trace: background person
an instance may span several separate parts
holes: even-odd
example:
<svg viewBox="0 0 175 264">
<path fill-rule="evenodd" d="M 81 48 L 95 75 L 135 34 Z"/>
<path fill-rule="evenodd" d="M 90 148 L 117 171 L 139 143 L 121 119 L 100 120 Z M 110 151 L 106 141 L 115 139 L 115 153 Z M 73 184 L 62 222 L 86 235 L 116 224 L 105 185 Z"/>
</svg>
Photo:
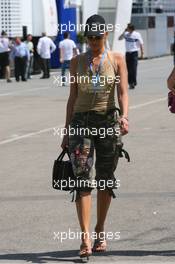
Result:
<svg viewBox="0 0 175 264">
<path fill-rule="evenodd" d="M 175 66 L 174 68 L 169 76 L 167 80 L 167 85 L 170 91 L 172 91 L 175 96 Z"/>
<path fill-rule="evenodd" d="M 31 79 L 31 75 L 32 71 L 33 63 L 34 47 L 32 40 L 32 38 L 33 38 L 31 34 L 27 35 L 27 40 L 25 42 L 26 46 L 27 45 L 30 55 L 30 57 L 27 63 L 26 72 L 26 79 Z"/>
<path fill-rule="evenodd" d="M 130 24 L 128 24 L 127 28 L 119 38 L 119 40 L 125 39 L 126 51 L 126 60 L 128 72 L 128 79 L 129 87 L 130 89 L 134 89 L 137 84 L 137 73 L 138 57 L 138 53 L 140 49 L 141 51 L 141 58 L 143 58 L 144 51 L 143 44 L 143 40 L 140 33 L 136 31 L 134 25 Z"/>
<path fill-rule="evenodd" d="M 50 65 L 51 53 L 52 53 L 56 50 L 56 46 L 52 40 L 52 39 L 46 36 L 46 33 L 42 33 L 42 37 L 39 40 L 37 47 L 37 51 L 40 56 L 41 60 L 41 68 L 43 72 L 43 77 L 42 75 L 41 79 L 50 78 Z"/>
<path fill-rule="evenodd" d="M 77 55 L 77 50 L 76 45 L 74 41 L 70 39 L 70 34 L 69 32 L 65 32 L 63 36 L 64 36 L 64 40 L 63 40 L 59 43 L 60 57 L 60 63 L 62 64 L 61 68 L 62 72 L 61 71 L 62 80 L 62 84 L 64 87 L 65 83 L 65 73 L 67 68 L 68 70 L 70 66 L 70 62 L 73 57 L 73 56 Z"/>
<path fill-rule="evenodd" d="M 10 46 L 9 40 L 7 36 L 7 33 L 4 31 L 2 31 L 0 38 L 0 67 L 2 68 L 2 72 L 3 72 L 5 68 L 5 77 L 8 83 L 12 82 L 10 78 L 10 65 L 9 54 L 10 50 L 9 46 Z"/>
<path fill-rule="evenodd" d="M 27 63 L 30 58 L 30 54 L 28 48 L 24 42 L 22 42 L 20 37 L 16 37 L 15 40 L 15 44 L 12 51 L 12 58 L 14 59 L 15 71 L 15 77 L 17 82 L 21 81 L 20 80 L 20 75 L 22 81 L 27 81 L 26 76 L 26 71 Z"/>
<path fill-rule="evenodd" d="M 174 114 L 175 112 L 175 66 L 174 68 L 169 76 L 167 80 L 167 85 L 170 91 L 168 94 L 168 107 L 170 111 L 170 112 Z"/>
<path fill-rule="evenodd" d="M 173 41 L 170 47 L 171 53 L 172 56 L 173 54 L 173 62 L 175 67 L 175 33 L 174 31 L 173 40 Z"/>
<path fill-rule="evenodd" d="M 105 25 L 105 21 L 103 17 L 98 15 L 93 15 L 87 20 L 85 34 L 89 47 L 88 51 L 77 56 L 71 60 L 70 72 L 71 76 L 84 76 L 84 82 L 78 81 L 70 84 L 70 93 L 67 105 L 66 123 L 65 126 L 68 130 L 69 126 L 76 128 L 79 124 L 81 128 L 94 128 L 96 129 L 109 127 L 114 128 L 114 126 L 121 127 L 121 132 L 123 135 L 128 133 L 128 93 L 127 70 L 125 60 L 120 53 L 108 51 L 105 47 L 108 32 L 101 32 L 101 25 Z M 89 235 L 91 207 L 91 192 L 93 188 L 91 183 L 93 178 L 92 171 L 94 152 L 96 153 L 96 177 L 95 179 L 98 184 L 101 179 L 105 182 L 105 186 L 103 190 L 98 188 L 97 197 L 97 222 L 95 228 L 97 238 L 94 243 L 93 250 L 95 252 L 106 251 L 106 241 L 105 236 L 101 236 L 104 231 L 104 226 L 108 210 L 111 202 L 111 198 L 114 194 L 113 192 L 114 184 L 108 188 L 107 182 L 110 180 L 115 181 L 114 172 L 117 166 L 120 150 L 120 144 L 121 136 L 113 135 L 108 135 L 102 139 L 99 134 L 96 136 L 89 136 L 77 134 L 63 137 L 62 148 L 68 147 L 75 176 L 79 179 L 88 181 L 88 186 L 80 186 L 80 188 L 76 188 L 77 193 L 76 198 L 76 207 L 81 230 L 85 235 L 82 236 L 82 243 L 80 247 L 80 257 L 87 257 L 92 253 L 91 248 L 91 242 Z M 115 101 L 115 94 L 118 96 L 118 101 L 121 111 L 121 116 L 116 117 Z M 100 76 L 108 76 L 113 82 L 102 84 L 99 82 Z M 120 83 L 116 88 L 116 72 L 118 72 L 120 79 Z M 93 81 L 96 75 L 97 87 Z M 94 30 L 94 23 L 96 26 L 96 30 Z"/>
</svg>

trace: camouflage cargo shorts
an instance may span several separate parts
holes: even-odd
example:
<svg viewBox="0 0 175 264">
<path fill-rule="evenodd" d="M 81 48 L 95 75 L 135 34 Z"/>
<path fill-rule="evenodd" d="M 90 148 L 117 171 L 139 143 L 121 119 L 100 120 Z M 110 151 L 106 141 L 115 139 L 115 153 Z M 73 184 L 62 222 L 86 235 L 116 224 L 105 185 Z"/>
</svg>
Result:
<svg viewBox="0 0 175 264">
<path fill-rule="evenodd" d="M 95 188 L 104 190 L 105 189 L 111 190 L 117 187 L 117 182 L 114 173 L 116 169 L 118 163 L 121 147 L 122 149 L 122 143 L 119 124 L 117 120 L 117 114 L 116 110 L 111 110 L 105 114 L 94 111 L 78 113 L 75 113 L 73 117 L 70 125 L 69 140 L 69 150 L 73 171 L 76 177 L 77 181 L 75 189 L 81 191 L 87 191 L 91 190 Z M 92 169 L 94 162 L 94 152 L 96 153 L 95 160 L 95 167 L 96 173 L 95 177 Z"/>
</svg>

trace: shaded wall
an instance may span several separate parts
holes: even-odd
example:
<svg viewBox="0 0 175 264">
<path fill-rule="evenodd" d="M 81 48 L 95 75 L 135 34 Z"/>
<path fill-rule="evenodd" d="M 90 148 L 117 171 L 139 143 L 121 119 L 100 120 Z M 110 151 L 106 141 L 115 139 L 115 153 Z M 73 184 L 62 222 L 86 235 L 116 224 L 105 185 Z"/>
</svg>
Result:
<svg viewBox="0 0 175 264">
<path fill-rule="evenodd" d="M 64 8 L 64 0 L 56 0 L 58 17 L 58 28 L 59 30 L 59 25 L 63 24 L 67 25 L 68 30 L 69 29 L 68 25 L 71 24 L 77 25 L 76 24 L 76 8 Z M 60 67 L 59 58 L 59 48 L 58 50 L 59 43 L 62 39 L 63 41 L 63 32 L 58 31 L 58 34 L 55 40 L 55 44 L 57 45 L 57 49 L 56 50 L 52 55 L 51 64 L 52 68 L 56 68 Z M 73 27 L 70 28 L 71 31 L 67 30 L 69 31 L 71 35 L 71 39 L 73 39 L 76 43 L 76 34 L 75 30 L 73 33 Z M 63 28 L 66 29 L 66 27 Z"/>
</svg>

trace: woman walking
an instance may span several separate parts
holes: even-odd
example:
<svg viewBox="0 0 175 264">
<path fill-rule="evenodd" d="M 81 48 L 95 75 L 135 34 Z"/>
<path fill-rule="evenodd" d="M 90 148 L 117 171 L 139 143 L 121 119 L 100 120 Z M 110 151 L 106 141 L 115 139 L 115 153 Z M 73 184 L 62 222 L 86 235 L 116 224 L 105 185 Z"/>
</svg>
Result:
<svg viewBox="0 0 175 264">
<path fill-rule="evenodd" d="M 108 35 L 105 24 L 104 18 L 98 15 L 93 15 L 86 22 L 85 34 L 89 47 L 88 51 L 75 57 L 71 60 L 70 73 L 73 80 L 70 87 L 70 93 L 67 105 L 66 128 L 70 127 L 75 129 L 76 133 L 64 137 L 62 144 L 63 149 L 68 147 L 74 173 L 77 178 L 77 182 L 83 180 L 83 184 L 76 185 L 76 205 L 78 217 L 82 233 L 82 243 L 80 247 L 80 257 L 87 257 L 94 252 L 105 251 L 107 245 L 104 233 L 104 226 L 107 214 L 111 201 L 111 196 L 114 196 L 113 189 L 117 187 L 114 175 L 121 149 L 121 135 L 128 134 L 128 92 L 127 71 L 125 61 L 122 55 L 105 49 L 105 45 Z M 94 183 L 96 183 L 97 190 L 97 222 L 95 227 L 96 239 L 92 248 L 91 241 L 89 233 L 91 208 L 91 192 L 94 187 Z M 94 154 L 94 149 L 96 153 L 96 161 L 95 165 L 96 173 L 95 180 L 93 177 L 92 170 Z M 119 117 L 116 110 L 115 97 L 118 97 L 118 101 L 121 114 Z M 100 185 L 102 180 L 104 184 L 102 189 Z M 108 133 L 110 128 L 114 133 Z M 83 128 L 85 133 L 80 133 Z M 117 95 L 115 96 L 115 90 Z"/>
</svg>

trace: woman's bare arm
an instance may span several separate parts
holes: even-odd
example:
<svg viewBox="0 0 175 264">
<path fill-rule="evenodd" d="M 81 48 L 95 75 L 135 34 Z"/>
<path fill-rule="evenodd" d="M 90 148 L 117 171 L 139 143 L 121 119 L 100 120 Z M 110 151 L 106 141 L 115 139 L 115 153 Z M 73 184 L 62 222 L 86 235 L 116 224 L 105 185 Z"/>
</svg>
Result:
<svg viewBox="0 0 175 264">
<path fill-rule="evenodd" d="M 118 68 L 118 74 L 120 77 L 120 82 L 117 86 L 117 88 L 118 100 L 122 115 L 122 116 L 127 117 L 128 117 L 128 76 L 126 64 L 125 59 L 122 54 L 116 53 L 115 56 L 116 61 Z"/>
<path fill-rule="evenodd" d="M 67 128 L 69 125 L 71 121 L 73 112 L 74 105 L 77 98 L 78 91 L 77 88 L 76 76 L 77 62 L 77 57 L 76 57 L 72 59 L 70 65 L 70 74 L 72 82 L 70 85 L 70 92 L 67 104 L 66 119 L 65 127 Z M 74 77 L 75 81 L 73 83 L 73 79 Z"/>
<path fill-rule="evenodd" d="M 76 77 L 77 61 L 78 61 L 77 57 L 75 57 L 71 60 L 70 67 L 70 76 L 72 76 L 71 81 L 72 79 L 72 83 L 70 85 L 70 92 L 67 104 L 66 111 L 66 117 L 65 128 L 67 128 L 67 130 L 72 119 L 73 113 L 73 109 L 77 98 L 78 90 L 77 86 Z M 65 147 L 68 147 L 68 135 L 67 135 L 65 136 L 64 137 L 61 146 L 64 150 Z M 73 81 L 73 76 L 75 79 L 74 83 Z"/>
<path fill-rule="evenodd" d="M 121 118 L 122 130 L 122 134 L 127 134 L 128 132 L 128 92 L 128 74 L 125 59 L 123 55 L 119 53 L 114 53 L 114 57 L 117 67 L 117 72 L 120 77 L 120 82 L 117 86 L 118 101 L 121 112 Z"/>
</svg>

